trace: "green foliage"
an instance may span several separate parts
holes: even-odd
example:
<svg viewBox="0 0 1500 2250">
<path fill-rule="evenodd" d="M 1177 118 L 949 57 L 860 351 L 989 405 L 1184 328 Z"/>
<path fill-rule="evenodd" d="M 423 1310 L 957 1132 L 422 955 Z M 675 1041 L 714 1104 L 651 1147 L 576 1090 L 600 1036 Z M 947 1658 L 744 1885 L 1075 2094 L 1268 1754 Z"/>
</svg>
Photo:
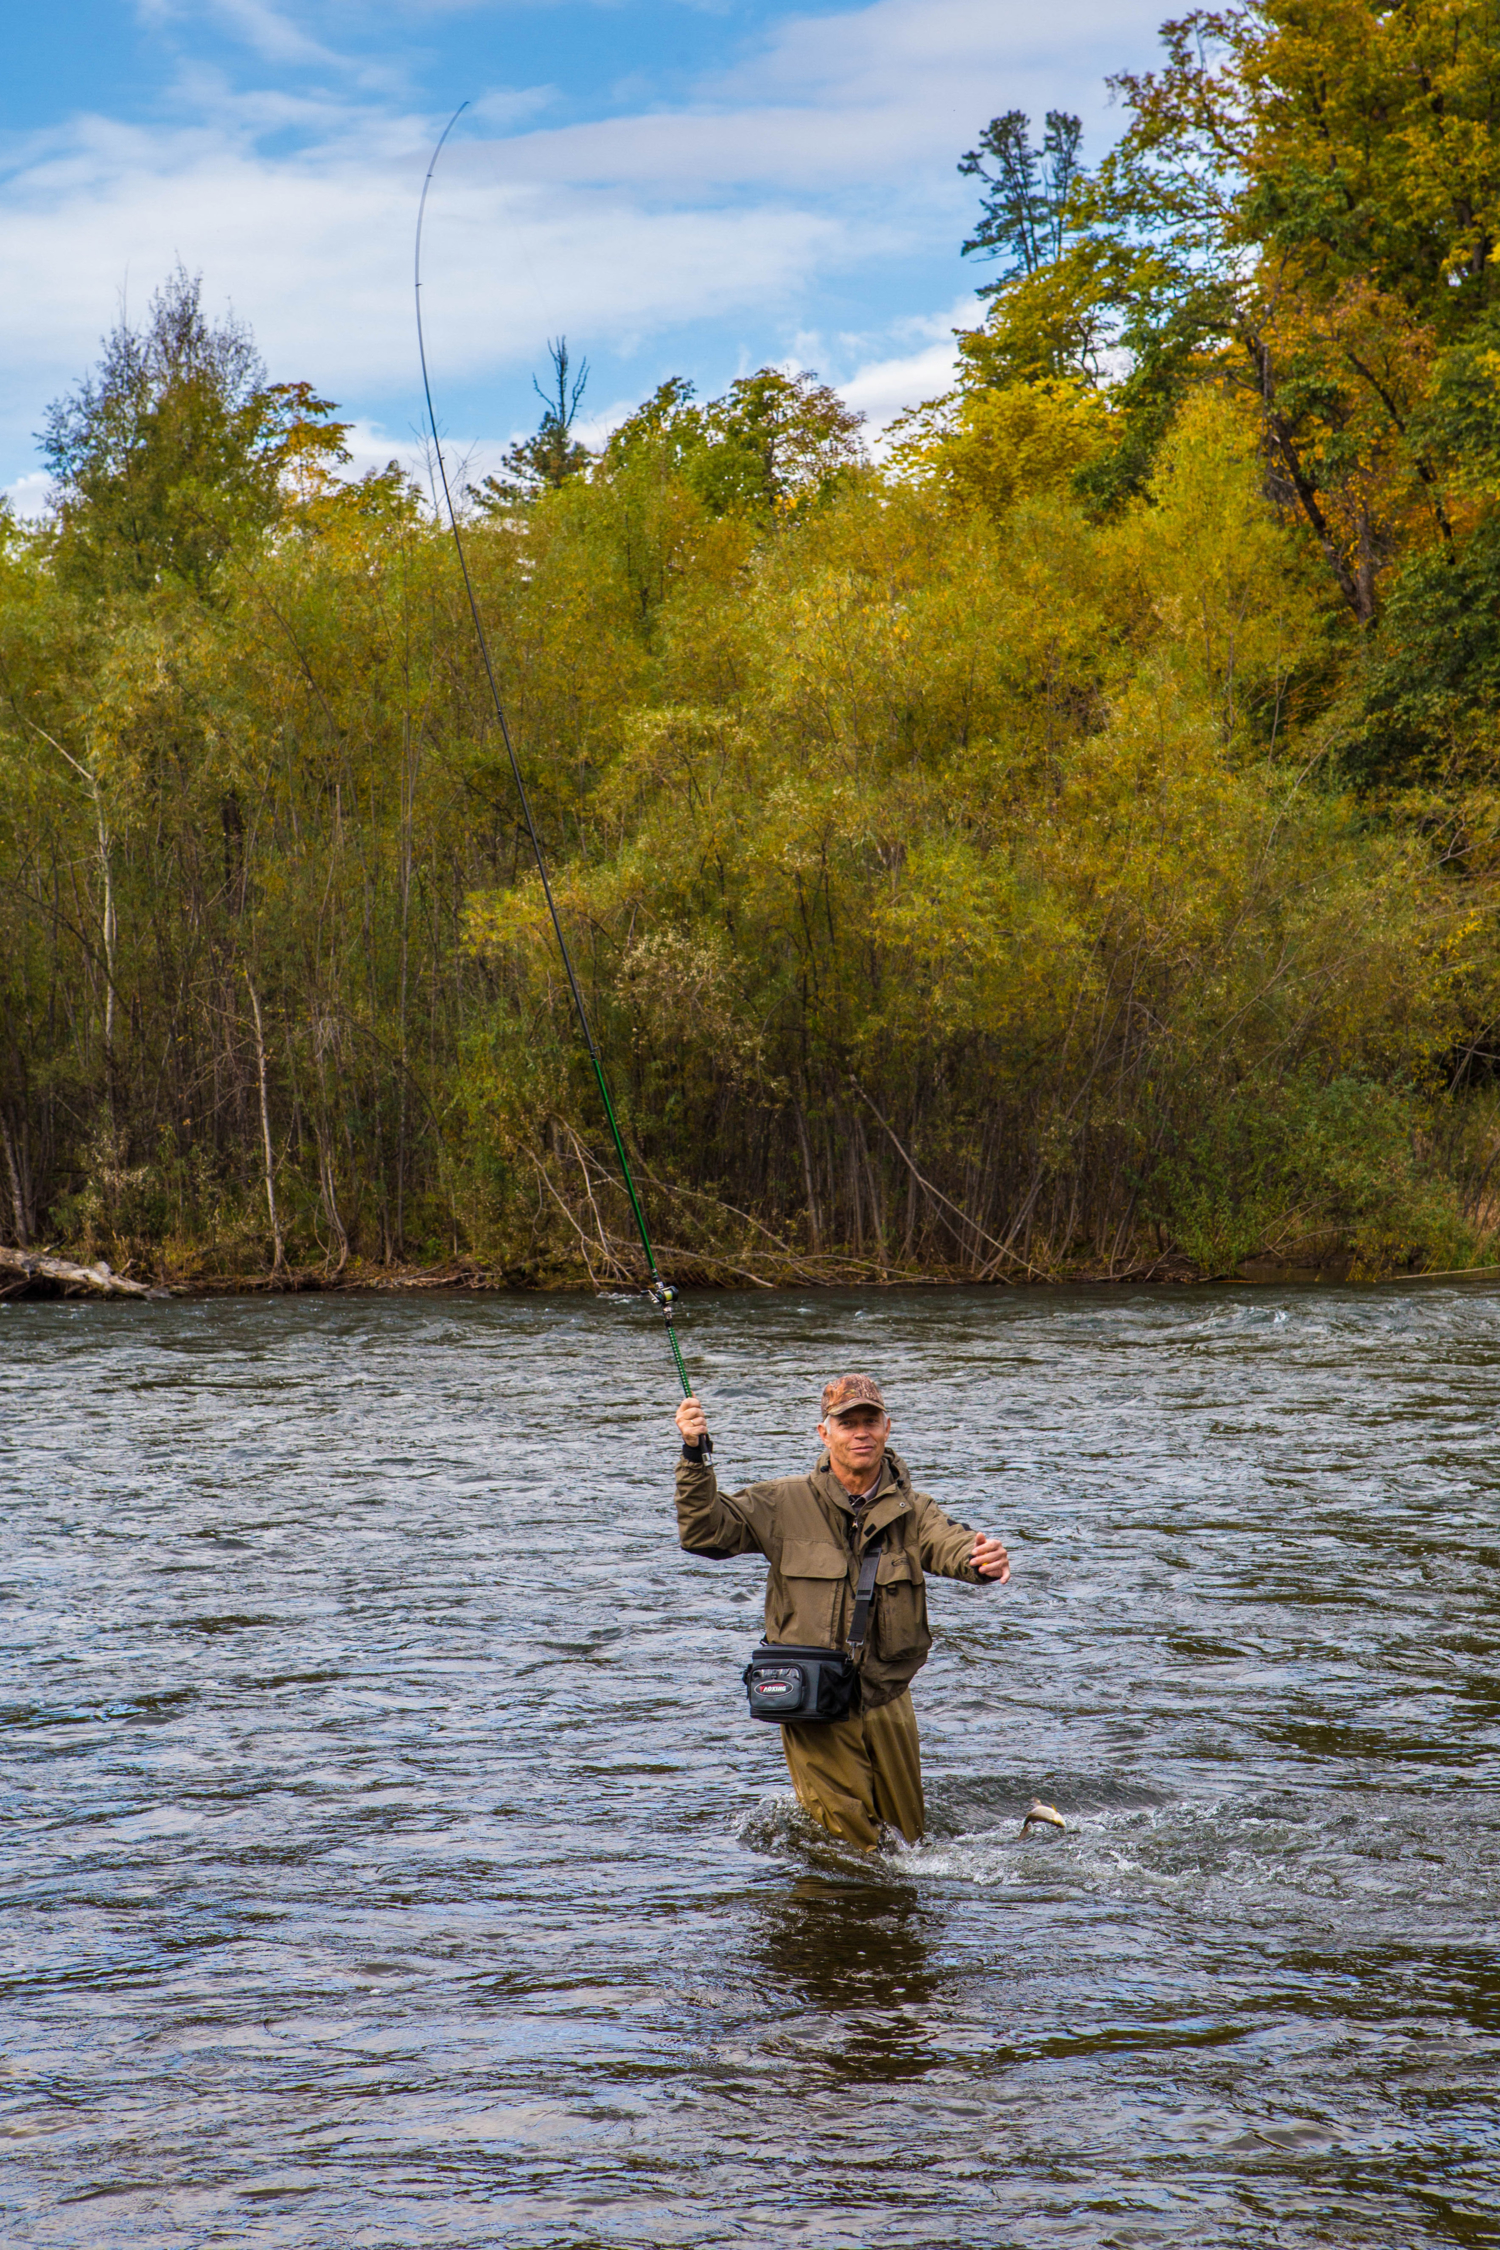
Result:
<svg viewBox="0 0 1500 2250">
<path fill-rule="evenodd" d="M 1034 275 L 1060 259 L 1068 235 L 1070 199 L 1080 172 L 1081 120 L 1058 110 L 1047 112 L 1041 151 L 1030 146 L 1030 121 L 1023 111 L 1013 110 L 987 124 L 976 147 L 959 161 L 959 173 L 983 182 L 980 221 L 961 253 L 1008 261 L 997 280 L 980 288 L 980 297 L 995 295 L 1016 274 Z"/>
<path fill-rule="evenodd" d="M 1173 433 L 1147 506 L 1106 531 L 1028 500 L 956 510 L 922 490 L 855 491 L 754 559 L 736 677 L 698 669 L 703 643 L 662 635 L 652 673 L 659 702 L 632 715 L 592 801 L 594 849 L 570 866 L 565 910 L 593 938 L 597 1000 L 648 1158 L 666 1175 L 725 1191 L 799 1242 L 804 1259 L 835 1239 L 879 1269 L 934 1258 L 1012 1275 L 1136 1255 L 1157 1221 L 1205 1248 L 1204 1194 L 1237 1213 L 1235 1248 L 1263 1233 L 1280 1183 L 1274 1234 L 1335 1232 L 1371 1257 L 1472 1241 L 1450 1190 L 1413 1158 L 1366 1190 L 1315 1153 L 1311 1126 L 1287 1126 L 1252 1179 L 1198 1144 L 1213 1102 L 1255 1087 L 1299 1117 L 1322 1085 L 1369 1084 L 1404 1118 L 1420 1115 L 1429 1054 L 1462 1020 L 1457 985 L 1481 936 L 1462 928 L 1423 852 L 1363 833 L 1355 811 L 1280 756 L 1299 674 L 1322 661 L 1321 625 L 1291 544 L 1260 495 L 1253 439 L 1232 407 L 1206 395 Z M 470 900 L 467 942 L 505 981 L 521 1020 L 543 1007 L 566 1036 L 543 903 L 528 880 Z"/>
<path fill-rule="evenodd" d="M 1116 380 L 1057 312 L 1092 274 L 1101 321 L 1152 301 L 1143 250 L 995 204 L 1056 254 L 1002 286 L 956 398 L 914 417 L 889 469 L 864 460 L 855 417 L 815 377 L 763 369 L 707 404 L 666 383 L 592 456 L 478 514 L 468 538 L 476 589 L 604 1060 L 671 1267 L 706 1279 L 1216 1271 L 1253 1252 L 1343 1249 L 1365 1269 L 1466 1261 L 1495 1239 L 1500 1125 L 1484 1073 L 1500 1005 L 1483 780 L 1493 689 L 1487 325 L 1417 351 L 1383 299 L 1339 299 L 1344 343 L 1377 343 L 1420 402 L 1399 443 L 1443 476 L 1449 539 L 1409 543 L 1384 570 L 1384 622 L 1356 650 L 1330 615 L 1321 552 L 1268 477 L 1263 413 L 1188 325 Z M 170 1273 L 267 1273 L 276 1259 L 328 1278 L 406 1262 L 545 1283 L 630 1273 L 629 1231 L 448 544 L 398 471 L 341 485 L 331 408 L 266 382 L 245 336 L 207 328 L 181 283 L 148 346 L 128 335 L 58 423 L 58 521 L 0 541 L 0 1139 L 5 1228 Z M 1327 491 L 1373 475 L 1322 380 L 1325 321 L 1279 397 Z M 1357 738 L 1407 792 L 1350 794 L 1328 746 Z M 1444 776 L 1468 759 L 1462 840 Z M 577 397 L 558 350 L 558 427 Z"/>
<path fill-rule="evenodd" d="M 545 411 L 536 434 L 507 448 L 501 476 L 487 475 L 478 486 L 468 487 L 469 495 L 483 513 L 503 515 L 514 508 L 530 504 L 546 491 L 556 490 L 585 471 L 591 458 L 588 449 L 572 435 L 574 421 L 588 380 L 587 361 L 570 380 L 570 359 L 565 337 L 548 344 L 553 371 L 553 390 L 547 394 L 532 380 Z"/>
<path fill-rule="evenodd" d="M 902 417 L 895 427 L 890 459 L 895 472 L 935 485 L 961 504 L 982 506 L 999 516 L 1021 498 L 1068 494 L 1070 488 L 1111 450 L 1112 419 L 1100 394 L 1075 383 L 1035 380 L 1000 386 L 974 384 Z"/>
<path fill-rule="evenodd" d="M 1500 751 L 1500 516 L 1487 513 L 1457 556 L 1443 549 L 1421 551 L 1405 561 L 1389 598 L 1381 639 L 1366 667 L 1362 714 L 1344 747 L 1344 762 L 1367 787 L 1439 786 L 1493 781 Z"/>
<path fill-rule="evenodd" d="M 1124 134 L 1091 174 L 1070 131 L 1059 194 L 1020 111 L 995 119 L 961 166 L 984 190 L 980 225 L 966 248 L 1006 258 L 983 325 L 960 335 L 960 385 L 909 422 L 896 465 L 964 504 L 1002 513 L 1022 494 L 1071 491 L 1097 520 L 1125 525 L 1158 493 L 1160 465 L 1208 391 L 1237 400 L 1269 510 L 1296 538 L 1282 565 L 1302 594 L 1318 576 L 1362 646 L 1341 648 L 1336 626 L 1292 689 L 1304 721 L 1325 704 L 1320 740 L 1363 794 L 1367 817 L 1420 827 L 1452 870 L 1485 879 L 1500 853 L 1500 281 L 1500 175 L 1494 131 L 1500 36 L 1494 11 L 1465 0 L 1417 0 L 1394 11 L 1365 0 L 1254 0 L 1227 10 L 1197 10 L 1164 26 L 1160 67 L 1111 81 L 1127 112 Z"/>
<path fill-rule="evenodd" d="M 1435 356 L 1428 392 L 1412 421 L 1408 443 L 1444 486 L 1446 536 L 1412 545 L 1392 571 L 1379 635 L 1365 655 L 1357 716 L 1350 720 L 1343 753 L 1347 767 L 1372 794 L 1418 789 L 1430 800 L 1447 797 L 1451 819 L 1473 831 L 1478 793 L 1493 791 L 1500 752 L 1500 315 L 1488 311 L 1476 318 L 1465 338 Z M 1463 847 L 1472 858 L 1476 838 L 1470 833 Z"/>
<path fill-rule="evenodd" d="M 248 332 L 231 318 L 210 325 L 202 310 L 200 281 L 179 268 L 152 300 L 148 323 L 138 331 L 122 320 L 106 340 L 100 367 L 69 396 L 49 408 L 42 443 L 56 485 L 56 566 L 62 582 L 93 594 L 143 593 L 174 581 L 205 595 L 225 554 L 243 532 L 265 530 L 281 516 L 291 483 L 348 458 L 330 403 L 315 397 L 307 384 L 269 385 Z"/>
<path fill-rule="evenodd" d="M 1352 1254 L 1354 1276 L 1424 1267 L 1440 1269 L 1462 1266 L 1473 1258 L 1474 1234 L 1451 1193 L 1424 1162 L 1423 1135 L 1431 1126 L 1426 1107 L 1397 1089 L 1351 1075 L 1325 1082 L 1311 1071 L 1268 1084 L 1247 1084 L 1213 1101 L 1156 1167 L 1149 1192 L 1149 1216 L 1206 1271 L 1226 1273 L 1251 1256 Z"/>
<path fill-rule="evenodd" d="M 1227 10 L 1197 10 L 1163 27 L 1163 66 L 1112 80 L 1129 113 L 1125 133 L 1091 177 L 1071 157 L 1062 221 L 1026 230 L 1026 215 L 1038 201 L 1038 165 L 1017 112 L 988 128 L 999 163 L 980 226 L 987 246 L 1012 245 L 1011 274 L 993 289 L 989 321 L 965 341 L 968 380 L 1004 384 L 1069 377 L 1105 384 L 1113 411 L 1113 446 L 1080 469 L 1077 488 L 1102 510 L 1115 509 L 1147 487 L 1153 458 L 1187 389 L 1204 380 L 1234 383 L 1256 404 L 1273 501 L 1302 527 L 1352 618 L 1365 629 L 1378 621 L 1387 588 L 1413 548 L 1458 538 L 1450 488 L 1466 484 L 1433 395 L 1444 388 L 1443 355 L 1482 329 L 1494 299 L 1500 194 L 1493 125 L 1500 45 L 1493 9 L 1425 0 L 1391 11 L 1366 0 L 1261 1 Z M 1462 368 L 1447 362 L 1449 406 L 1457 408 Z"/>
<path fill-rule="evenodd" d="M 666 383 L 613 433 L 600 467 L 607 480 L 649 461 L 655 474 L 673 476 L 715 516 L 733 515 L 762 522 L 824 499 L 845 484 L 862 459 L 858 415 L 813 375 L 768 368 L 734 382 L 725 396 L 702 408 L 693 403 L 693 386 L 677 378 Z"/>
</svg>

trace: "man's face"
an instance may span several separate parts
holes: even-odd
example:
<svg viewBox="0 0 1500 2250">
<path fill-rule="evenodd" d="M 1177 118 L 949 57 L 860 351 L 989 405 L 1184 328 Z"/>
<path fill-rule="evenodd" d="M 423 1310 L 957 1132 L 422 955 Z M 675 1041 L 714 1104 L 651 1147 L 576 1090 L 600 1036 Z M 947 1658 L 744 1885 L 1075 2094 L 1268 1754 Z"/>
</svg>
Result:
<svg viewBox="0 0 1500 2250">
<path fill-rule="evenodd" d="M 846 1476 L 859 1475 L 862 1483 L 868 1481 L 883 1453 L 891 1424 L 888 1416 L 872 1405 L 862 1404 L 851 1407 L 845 1414 L 830 1417 L 819 1425 L 819 1434 L 828 1451 L 832 1467 Z"/>
</svg>

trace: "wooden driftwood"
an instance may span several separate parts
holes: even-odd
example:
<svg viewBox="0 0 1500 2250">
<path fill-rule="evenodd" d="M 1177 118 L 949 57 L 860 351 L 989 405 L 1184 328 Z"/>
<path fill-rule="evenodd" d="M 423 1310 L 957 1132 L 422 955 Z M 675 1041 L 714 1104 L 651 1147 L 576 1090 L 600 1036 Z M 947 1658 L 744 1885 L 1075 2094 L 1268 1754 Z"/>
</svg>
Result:
<svg viewBox="0 0 1500 2250">
<path fill-rule="evenodd" d="M 103 1294 L 157 1300 L 169 1298 L 171 1293 L 164 1289 L 151 1287 L 115 1274 L 102 1258 L 94 1266 L 83 1266 L 69 1260 L 46 1254 L 0 1245 L 0 1274 L 13 1273 L 27 1280 L 49 1280 L 67 1287 L 89 1288 Z"/>
</svg>

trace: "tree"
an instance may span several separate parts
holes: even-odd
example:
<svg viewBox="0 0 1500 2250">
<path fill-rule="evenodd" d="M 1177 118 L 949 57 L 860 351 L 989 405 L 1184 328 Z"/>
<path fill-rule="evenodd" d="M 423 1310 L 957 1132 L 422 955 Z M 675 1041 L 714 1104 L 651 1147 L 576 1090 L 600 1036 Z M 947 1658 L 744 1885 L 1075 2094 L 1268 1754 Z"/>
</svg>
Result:
<svg viewBox="0 0 1500 2250">
<path fill-rule="evenodd" d="M 1079 197 L 1087 177 L 1080 160 L 1082 123 L 1068 112 L 1048 111 L 1041 150 L 1031 147 L 1027 114 L 1015 109 L 991 120 L 957 169 L 984 182 L 980 221 L 962 252 L 1006 260 L 1000 276 L 977 291 L 991 306 L 984 326 L 958 331 L 959 379 L 953 390 L 901 416 L 892 461 L 898 473 L 935 481 L 955 498 L 1002 514 L 1023 497 L 1062 493 L 1111 450 L 1112 418 L 1105 408 L 1103 362 L 1110 336 L 1106 314 L 1117 246 L 1079 230 Z"/>
<path fill-rule="evenodd" d="M 607 475 L 648 456 L 675 471 L 682 472 L 688 459 L 708 442 L 704 410 L 694 404 L 695 386 L 683 377 L 671 377 L 658 386 L 657 390 L 610 433 L 602 457 L 602 465 Z"/>
<path fill-rule="evenodd" d="M 175 581 L 202 596 L 211 589 L 219 564 L 241 531 L 262 531 L 277 520 L 289 497 L 288 480 L 306 483 L 313 463 L 322 471 L 349 458 L 342 442 L 348 426 L 331 420 L 334 408 L 304 384 L 270 385 L 248 329 L 231 315 L 211 323 L 202 309 L 200 278 L 179 266 L 153 297 L 145 327 L 133 329 L 123 317 L 106 339 L 98 367 L 74 391 L 48 408 L 40 443 L 53 476 L 58 568 L 64 581 L 96 594 L 143 593 Z"/>
<path fill-rule="evenodd" d="M 989 121 L 976 147 L 963 155 L 957 168 L 962 176 L 980 178 L 988 191 L 981 198 L 981 217 L 973 236 L 962 245 L 962 253 L 1009 260 L 999 277 L 979 289 L 980 298 L 994 297 L 1015 274 L 1034 275 L 1061 257 L 1069 227 L 1069 204 L 1080 173 L 1081 119 L 1064 111 L 1047 112 L 1041 152 L 1032 148 L 1029 139 L 1030 120 L 1022 110 L 1013 110 Z"/>
<path fill-rule="evenodd" d="M 672 377 L 612 434 L 600 466 L 607 477 L 649 457 L 675 474 L 716 515 L 769 516 L 794 512 L 812 501 L 829 497 L 865 459 L 860 430 L 864 418 L 812 372 L 768 367 L 736 380 L 722 397 L 699 407 L 690 382 Z"/>
<path fill-rule="evenodd" d="M 716 512 L 792 511 L 829 494 L 862 459 L 861 417 L 811 371 L 789 374 L 776 367 L 735 380 L 726 394 L 703 410 L 704 449 L 688 466 L 688 480 Z"/>
<path fill-rule="evenodd" d="M 1102 386 L 1114 411 L 1113 441 L 1077 471 L 1078 489 L 1108 513 L 1150 488 L 1154 460 L 1186 392 L 1202 380 L 1231 384 L 1255 401 L 1272 497 L 1310 536 L 1349 616 L 1366 629 L 1379 617 L 1385 583 L 1407 555 L 1432 540 L 1450 552 L 1459 531 L 1450 496 L 1459 459 L 1435 438 L 1424 406 L 1442 365 L 1500 295 L 1500 142 L 1500 20 L 1482 0 L 1249 0 L 1225 9 L 1200 8 L 1163 26 L 1163 66 L 1110 80 L 1130 113 L 1126 131 L 1092 176 L 1080 165 L 1075 121 L 1054 111 L 1040 151 L 1020 110 L 995 118 L 959 166 L 985 188 L 979 225 L 963 250 L 1005 260 L 1001 275 L 979 292 L 991 307 L 983 327 L 962 334 L 962 395 L 1038 383 Z"/>
<path fill-rule="evenodd" d="M 586 359 L 572 377 L 566 337 L 560 337 L 547 345 L 553 372 L 553 391 L 545 392 L 533 377 L 533 386 L 545 409 L 536 434 L 507 448 L 500 476 L 487 475 L 478 486 L 469 487 L 470 495 L 484 512 L 504 514 L 519 505 L 528 505 L 546 491 L 558 489 L 585 471 L 591 458 L 588 448 L 571 436 L 577 410 L 587 384 L 589 369 Z"/>
<path fill-rule="evenodd" d="M 1165 66 L 1111 80 L 1133 115 L 1085 198 L 1089 218 L 1135 248 L 1134 277 L 1148 279 L 1135 328 L 1176 329 L 1202 366 L 1240 383 L 1256 397 L 1276 492 L 1309 530 L 1351 616 L 1367 628 L 1379 614 L 1381 580 L 1414 539 L 1452 537 L 1440 461 L 1415 438 L 1440 351 L 1461 339 L 1500 289 L 1491 253 L 1500 234 L 1500 167 L 1494 127 L 1500 108 L 1500 20 L 1478 0 L 1410 0 L 1392 9 L 1364 0 L 1259 0 L 1223 11 L 1199 10 L 1164 27 Z"/>
</svg>

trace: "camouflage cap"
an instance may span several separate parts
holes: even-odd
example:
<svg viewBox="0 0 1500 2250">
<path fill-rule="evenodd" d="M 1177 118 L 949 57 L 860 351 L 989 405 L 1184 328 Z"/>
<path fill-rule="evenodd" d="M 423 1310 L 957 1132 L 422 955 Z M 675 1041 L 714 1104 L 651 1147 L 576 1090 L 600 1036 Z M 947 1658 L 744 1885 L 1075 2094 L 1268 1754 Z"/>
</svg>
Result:
<svg viewBox="0 0 1500 2250">
<path fill-rule="evenodd" d="M 825 1386 L 822 1395 L 822 1419 L 840 1418 L 855 1407 L 872 1406 L 884 1415 L 887 1410 L 879 1387 L 872 1378 L 861 1374 L 847 1374 L 830 1380 Z"/>
</svg>

